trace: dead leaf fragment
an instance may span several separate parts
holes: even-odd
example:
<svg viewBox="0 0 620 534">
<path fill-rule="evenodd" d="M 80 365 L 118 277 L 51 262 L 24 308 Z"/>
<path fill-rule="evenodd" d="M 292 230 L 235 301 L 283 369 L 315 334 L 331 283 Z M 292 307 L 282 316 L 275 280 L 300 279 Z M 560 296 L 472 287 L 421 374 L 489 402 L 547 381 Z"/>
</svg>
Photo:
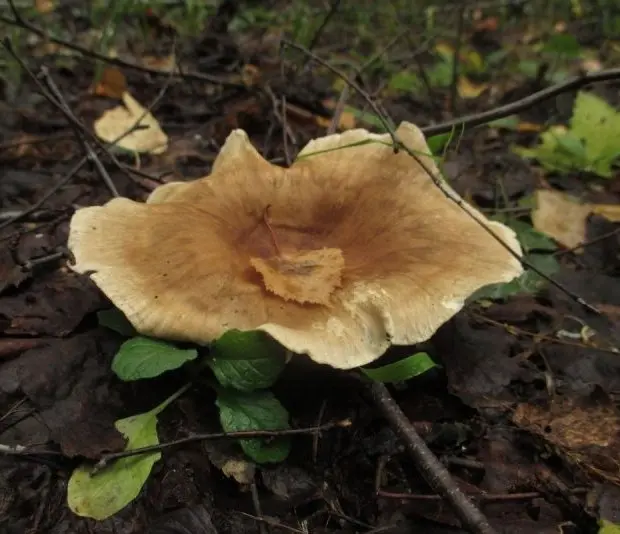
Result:
<svg viewBox="0 0 620 534">
<path fill-rule="evenodd" d="M 171 73 L 177 70 L 177 63 L 175 54 L 169 54 L 171 55 L 161 57 L 155 56 L 144 56 L 141 61 L 143 66 L 145 67 L 163 72 Z"/>
<path fill-rule="evenodd" d="M 620 416 L 615 408 L 610 404 L 596 404 L 590 400 L 585 402 L 575 399 L 566 398 L 555 401 L 548 406 L 540 406 L 524 403 L 518 405 L 513 416 L 514 423 L 520 427 L 538 435 L 554 447 L 559 454 L 572 463 L 589 473 L 616 483 L 620 483 Z"/>
<path fill-rule="evenodd" d="M 592 204 L 591 207 L 594 214 L 601 216 L 605 218 L 611 222 L 620 222 L 620 205 L 608 204 Z"/>
<path fill-rule="evenodd" d="M 103 140 L 110 143 L 115 141 L 124 134 L 130 132 L 115 144 L 126 150 L 142 153 L 161 154 L 167 150 L 168 138 L 153 115 L 140 104 L 129 92 L 125 91 L 122 95 L 124 106 L 119 106 L 105 112 L 94 124 L 95 133 Z M 140 128 L 135 127 L 139 124 Z"/>
<path fill-rule="evenodd" d="M 35 0 L 35 8 L 38 13 L 42 14 L 46 14 L 52 12 L 56 6 L 56 2 L 53 0 Z"/>
<path fill-rule="evenodd" d="M 478 83 L 472 82 L 468 77 L 462 76 L 458 78 L 457 88 L 460 98 L 470 99 L 477 98 L 485 91 L 489 88 L 489 83 Z"/>
<path fill-rule="evenodd" d="M 551 190 L 537 190 L 535 193 L 536 207 L 532 212 L 532 222 L 535 229 L 551 237 L 567 248 L 573 248 L 586 240 L 586 220 L 591 211 L 591 207 L 586 204 L 581 204 L 575 199 L 559 191 Z"/>
<path fill-rule="evenodd" d="M 127 90 L 126 79 L 124 75 L 118 68 L 112 67 L 106 67 L 103 71 L 99 82 L 91 88 L 91 91 L 94 95 L 118 99 L 122 99 L 123 95 Z"/>
</svg>

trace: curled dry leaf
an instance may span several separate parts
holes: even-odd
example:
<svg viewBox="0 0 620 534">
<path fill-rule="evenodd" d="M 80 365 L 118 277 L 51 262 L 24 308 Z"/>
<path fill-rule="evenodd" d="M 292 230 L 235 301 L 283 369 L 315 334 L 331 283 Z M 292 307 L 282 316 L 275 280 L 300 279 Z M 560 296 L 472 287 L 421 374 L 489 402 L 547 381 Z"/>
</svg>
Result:
<svg viewBox="0 0 620 534">
<path fill-rule="evenodd" d="M 131 132 L 119 140 L 116 145 L 124 149 L 141 153 L 162 154 L 167 150 L 168 138 L 153 115 L 138 102 L 133 97 L 129 92 L 123 91 L 122 98 L 124 106 L 119 106 L 106 111 L 94 124 L 95 133 L 103 140 L 111 144 L 127 132 Z"/>
<path fill-rule="evenodd" d="M 339 368 L 353 368 L 375 360 L 392 344 L 410 345 L 429 339 L 439 327 L 461 309 L 467 297 L 484 285 L 511 281 L 522 273 L 521 264 L 478 223 L 488 226 L 519 256 L 522 252 L 514 232 L 503 224 L 490 221 L 467 203 L 464 211 L 444 195 L 418 162 L 403 150 L 395 153 L 389 136 L 357 129 L 316 139 L 305 146 L 292 166 L 287 169 L 269 163 L 256 151 L 243 130 L 233 130 L 217 157 L 210 176 L 191 182 L 173 182 L 156 188 L 144 204 L 124 198 L 110 200 L 105 206 L 79 209 L 71 220 L 69 246 L 77 262 L 71 267 L 80 273 L 91 272 L 93 280 L 141 333 L 151 336 L 207 344 L 231 329 L 265 331 L 293 353 L 308 354 L 313 360 Z M 440 176 L 421 131 L 410 123 L 402 123 L 395 134 L 436 176 Z"/>
</svg>

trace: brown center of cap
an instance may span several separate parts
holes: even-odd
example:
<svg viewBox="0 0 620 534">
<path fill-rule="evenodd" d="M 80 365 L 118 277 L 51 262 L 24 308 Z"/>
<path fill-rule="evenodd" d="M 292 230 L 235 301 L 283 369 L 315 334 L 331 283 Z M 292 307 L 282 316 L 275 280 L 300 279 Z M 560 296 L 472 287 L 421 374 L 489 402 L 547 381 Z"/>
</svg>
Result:
<svg viewBox="0 0 620 534">
<path fill-rule="evenodd" d="M 342 271 L 344 267 L 344 258 L 341 250 L 334 248 L 325 248 L 316 250 L 292 252 L 266 258 L 254 257 L 250 259 L 250 264 L 262 277 L 265 288 L 269 291 L 287 300 L 295 301 L 299 303 L 328 304 L 331 295 L 341 285 Z"/>
</svg>

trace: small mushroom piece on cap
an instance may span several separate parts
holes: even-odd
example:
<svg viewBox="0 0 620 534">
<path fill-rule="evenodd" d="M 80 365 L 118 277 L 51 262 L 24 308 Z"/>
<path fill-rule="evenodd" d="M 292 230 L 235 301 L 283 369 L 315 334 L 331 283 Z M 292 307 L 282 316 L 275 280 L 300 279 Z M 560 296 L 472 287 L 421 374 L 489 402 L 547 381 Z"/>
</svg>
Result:
<svg viewBox="0 0 620 534">
<path fill-rule="evenodd" d="M 510 281 L 522 273 L 521 263 L 478 223 L 488 226 L 519 257 L 522 251 L 512 229 L 488 219 L 466 203 L 467 213 L 439 189 L 417 160 L 402 150 L 394 152 L 390 136 L 357 129 L 313 140 L 304 147 L 290 169 L 270 164 L 258 153 L 242 130 L 233 131 L 220 151 L 209 176 L 190 182 L 169 183 L 154 190 L 145 204 L 118 197 L 101 206 L 78 209 L 70 224 L 69 247 L 75 258 L 74 271 L 90 274 L 96 284 L 143 335 L 207 344 L 231 329 L 264 331 L 294 353 L 305 354 L 317 362 L 344 369 L 365 365 L 381 356 L 391 344 L 410 345 L 426 340 L 461 308 L 470 295 L 485 285 Z M 422 132 L 412 124 L 402 123 L 396 133 L 401 142 L 420 157 L 426 167 L 439 176 Z M 459 196 L 446 185 L 454 199 Z"/>
</svg>

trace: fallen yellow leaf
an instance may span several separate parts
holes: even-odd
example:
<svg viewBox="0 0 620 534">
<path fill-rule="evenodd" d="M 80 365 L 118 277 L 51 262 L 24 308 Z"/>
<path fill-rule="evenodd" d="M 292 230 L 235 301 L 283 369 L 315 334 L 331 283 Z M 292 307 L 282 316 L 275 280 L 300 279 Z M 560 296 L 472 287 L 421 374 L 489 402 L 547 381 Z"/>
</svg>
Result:
<svg viewBox="0 0 620 534">
<path fill-rule="evenodd" d="M 573 248 L 586 240 L 586 220 L 591 211 L 591 206 L 587 204 L 582 204 L 563 192 L 552 190 L 537 190 L 535 193 L 536 207 L 532 212 L 532 222 L 535 229 L 554 239 L 567 248 Z M 583 251 L 577 249 L 578 253 Z"/>
<path fill-rule="evenodd" d="M 458 80 L 457 88 L 460 97 L 465 98 L 476 98 L 481 95 L 484 91 L 488 89 L 489 85 L 488 83 L 482 83 L 478 84 L 471 81 L 465 76 L 460 76 Z"/>
<path fill-rule="evenodd" d="M 118 106 L 103 113 L 101 117 L 95 121 L 94 126 L 95 133 L 104 141 L 111 143 L 127 132 L 130 132 L 115 144 L 124 149 L 140 153 L 162 154 L 167 150 L 168 142 L 168 137 L 162 130 L 154 116 L 136 101 L 126 90 L 122 95 L 124 106 Z"/>
<path fill-rule="evenodd" d="M 599 215 L 607 219 L 612 222 L 620 222 L 620 205 L 608 204 L 591 204 L 592 213 Z"/>
</svg>

